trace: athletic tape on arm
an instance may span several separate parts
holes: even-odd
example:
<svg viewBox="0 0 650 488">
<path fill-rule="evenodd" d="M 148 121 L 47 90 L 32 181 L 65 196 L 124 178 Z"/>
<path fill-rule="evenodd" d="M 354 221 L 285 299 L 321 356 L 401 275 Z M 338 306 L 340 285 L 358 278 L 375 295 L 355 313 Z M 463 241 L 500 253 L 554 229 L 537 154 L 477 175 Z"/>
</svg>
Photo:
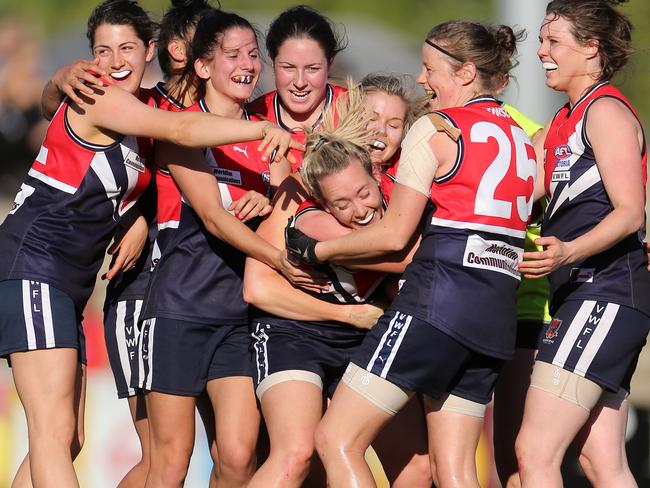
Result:
<svg viewBox="0 0 650 488">
<path fill-rule="evenodd" d="M 460 131 L 452 126 L 439 114 L 431 113 L 419 118 L 412 126 L 401 144 L 401 155 L 396 177 L 396 181 L 429 197 L 430 188 L 439 165 L 438 161 L 429 144 L 429 140 L 436 132 L 443 132 L 456 141 L 460 135 Z"/>
</svg>

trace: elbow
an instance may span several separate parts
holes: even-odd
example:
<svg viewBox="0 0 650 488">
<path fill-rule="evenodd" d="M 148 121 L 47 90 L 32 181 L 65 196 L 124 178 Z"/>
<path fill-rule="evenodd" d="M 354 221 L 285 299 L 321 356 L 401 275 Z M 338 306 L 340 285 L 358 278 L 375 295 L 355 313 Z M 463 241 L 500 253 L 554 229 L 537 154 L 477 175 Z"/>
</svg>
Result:
<svg viewBox="0 0 650 488">
<path fill-rule="evenodd" d="M 266 304 L 269 296 L 260 280 L 253 277 L 249 279 L 245 277 L 243 287 L 243 298 L 245 302 L 262 310 L 266 310 L 267 308 Z"/>
<path fill-rule="evenodd" d="M 646 222 L 645 210 L 636 210 L 630 217 L 630 234 L 637 232 L 641 229 L 645 228 Z"/>
<path fill-rule="evenodd" d="M 400 252 L 406 247 L 410 240 L 412 236 L 411 234 L 405 231 L 399 230 L 394 232 L 390 232 L 386 237 L 383 251 L 388 252 Z"/>
</svg>

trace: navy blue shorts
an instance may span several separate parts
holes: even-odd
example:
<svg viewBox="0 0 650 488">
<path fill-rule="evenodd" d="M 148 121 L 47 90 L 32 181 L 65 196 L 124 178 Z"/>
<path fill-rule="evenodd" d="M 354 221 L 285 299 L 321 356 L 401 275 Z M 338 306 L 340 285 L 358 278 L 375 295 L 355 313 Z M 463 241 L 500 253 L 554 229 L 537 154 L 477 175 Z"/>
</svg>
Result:
<svg viewBox="0 0 650 488">
<path fill-rule="evenodd" d="M 368 334 L 352 360 L 355 364 L 404 388 L 428 395 L 434 399 L 439 399 L 443 394 L 448 393 L 485 405 L 491 401 L 494 388 L 504 361 L 481 354 L 470 349 L 430 324 L 404 313 L 388 309 Z"/>
<path fill-rule="evenodd" d="M 77 310 L 73 301 L 67 294 L 44 283 L 27 280 L 7 280 L 0 282 L 0 357 L 8 358 L 11 353 L 54 348 L 73 348 L 79 350 L 79 362 L 86 364 L 85 338 L 82 326 L 82 316 Z"/>
<path fill-rule="evenodd" d="M 321 378 L 324 392 L 331 397 L 351 358 L 357 350 L 366 334 L 365 331 L 348 326 L 326 322 L 305 324 L 298 327 L 289 327 L 285 325 L 278 325 L 265 321 L 252 323 L 252 331 L 255 368 L 254 378 L 256 389 L 265 378 L 272 374 L 284 371 L 297 370 L 315 373 Z"/>
<path fill-rule="evenodd" d="M 179 395 L 197 396 L 205 390 L 208 381 L 215 379 L 233 376 L 252 376 L 252 365 L 249 333 L 247 324 L 235 325 L 213 325 L 162 318 L 152 318 L 143 321 L 139 341 L 138 370 L 131 385 L 146 390 Z"/>
<path fill-rule="evenodd" d="M 591 380 L 610 391 L 617 392 L 622 388 L 629 391 L 631 378 L 634 372 L 640 352 L 645 344 L 650 325 L 650 317 L 634 309 L 605 301 L 585 300 L 569 300 L 560 305 L 551 322 L 544 330 L 540 338 L 537 359 L 576 373 Z"/>
<path fill-rule="evenodd" d="M 518 320 L 517 323 L 516 348 L 536 350 L 538 344 L 540 335 L 543 329 L 548 326 L 548 323 L 541 320 Z"/>
<path fill-rule="evenodd" d="M 138 355 L 139 319 L 142 307 L 142 300 L 133 299 L 114 302 L 107 300 L 104 307 L 104 337 L 110 364 L 116 384 L 118 398 L 125 398 L 137 394 L 137 389 L 131 386 L 133 372 L 137 370 Z"/>
</svg>

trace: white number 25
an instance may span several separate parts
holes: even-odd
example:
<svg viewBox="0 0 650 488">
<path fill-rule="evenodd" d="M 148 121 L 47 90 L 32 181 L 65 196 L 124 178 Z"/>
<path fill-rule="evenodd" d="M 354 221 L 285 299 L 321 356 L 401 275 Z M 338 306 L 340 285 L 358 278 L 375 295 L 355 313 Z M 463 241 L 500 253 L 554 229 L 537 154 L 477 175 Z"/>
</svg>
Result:
<svg viewBox="0 0 650 488">
<path fill-rule="evenodd" d="M 512 218 L 512 202 L 495 198 L 496 189 L 505 177 L 510 166 L 512 146 L 510 141 L 505 132 L 496 124 L 488 122 L 477 122 L 471 129 L 470 138 L 472 142 L 485 143 L 492 137 L 498 144 L 498 154 L 485 172 L 478 187 L 475 205 L 475 214 L 508 219 Z M 534 182 L 536 174 L 536 160 L 528 158 L 527 147 L 531 145 L 528 137 L 521 127 L 511 126 L 512 136 L 514 143 L 517 176 L 524 181 L 532 177 Z M 532 209 L 533 195 L 520 195 L 516 197 L 518 215 L 522 222 L 527 222 Z"/>
</svg>

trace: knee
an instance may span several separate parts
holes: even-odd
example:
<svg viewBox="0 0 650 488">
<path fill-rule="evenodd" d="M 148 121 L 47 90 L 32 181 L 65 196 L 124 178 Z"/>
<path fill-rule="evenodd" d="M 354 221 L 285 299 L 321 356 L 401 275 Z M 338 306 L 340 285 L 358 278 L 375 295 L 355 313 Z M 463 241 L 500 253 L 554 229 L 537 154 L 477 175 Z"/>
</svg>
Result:
<svg viewBox="0 0 650 488">
<path fill-rule="evenodd" d="M 317 428 L 314 437 L 315 448 L 323 461 L 327 458 L 329 453 L 333 450 L 340 452 L 345 443 L 344 439 L 339 438 L 329 427 L 327 423 L 321 422 Z"/>
<path fill-rule="evenodd" d="M 230 478 L 232 477 L 243 480 L 248 480 L 252 475 L 255 469 L 256 460 L 255 451 L 255 446 L 250 446 L 234 442 L 236 443 L 228 444 L 228 448 L 219 450 L 219 457 L 218 461 L 219 471 Z"/>
<path fill-rule="evenodd" d="M 615 486 L 618 479 L 627 474 L 628 468 L 627 461 L 624 454 L 619 454 L 616 449 L 599 449 L 595 453 L 593 449 L 587 452 L 583 450 L 579 456 L 579 460 L 581 467 L 590 483 L 594 486 Z"/>
<path fill-rule="evenodd" d="M 285 476 L 291 480 L 297 480 L 304 479 L 309 473 L 311 462 L 314 452 L 314 447 L 313 443 L 303 442 L 304 443 L 297 442 L 283 448 L 280 454 L 280 462 Z M 270 455 L 273 456 L 273 448 Z"/>
<path fill-rule="evenodd" d="M 30 444 L 38 445 L 45 442 L 49 446 L 56 445 L 68 448 L 73 452 L 77 443 L 76 436 L 76 424 L 74 416 L 65 416 L 54 418 L 43 419 L 39 421 L 32 422 L 28 429 L 29 433 Z M 34 447 L 30 445 L 30 450 Z"/>
<path fill-rule="evenodd" d="M 517 462 L 517 468 L 520 473 L 525 473 L 536 468 L 544 469 L 551 466 L 553 462 L 552 456 L 547 456 L 541 448 L 540 444 L 533 442 L 524 432 L 520 432 L 515 442 L 515 454 Z"/>
<path fill-rule="evenodd" d="M 416 455 L 411 460 L 404 468 L 391 486 L 394 488 L 416 488 L 420 487 L 425 488 L 431 488 L 433 480 L 432 475 L 432 466 L 427 455 Z"/>
<path fill-rule="evenodd" d="M 158 471 L 162 479 L 169 480 L 174 483 L 181 484 L 186 477 L 193 446 L 189 446 L 184 443 L 176 442 L 167 442 L 161 445 L 157 443 L 154 449 L 151 450 L 150 469 L 154 471 Z"/>
</svg>

